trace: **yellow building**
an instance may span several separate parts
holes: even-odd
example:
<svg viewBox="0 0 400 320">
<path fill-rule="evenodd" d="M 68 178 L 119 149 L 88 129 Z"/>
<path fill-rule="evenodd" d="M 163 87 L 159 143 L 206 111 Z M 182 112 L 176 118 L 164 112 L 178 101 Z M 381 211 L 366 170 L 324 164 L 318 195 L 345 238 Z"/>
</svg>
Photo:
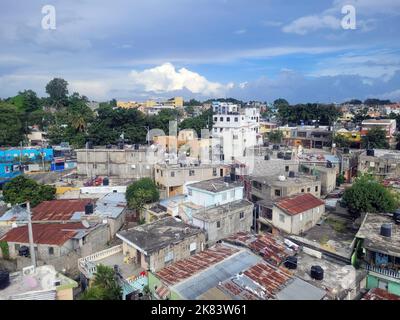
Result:
<svg viewBox="0 0 400 320">
<path fill-rule="evenodd" d="M 122 101 L 117 101 L 117 107 L 122 108 L 128 109 L 131 108 L 135 108 L 139 107 L 140 104 L 138 102 L 132 101 L 126 101 L 128 102 Z"/>
<path fill-rule="evenodd" d="M 150 108 L 155 106 L 157 105 L 170 106 L 176 108 L 182 108 L 184 103 L 183 97 L 175 97 L 164 101 L 160 101 L 158 102 L 154 100 L 147 100 L 145 103 L 146 108 Z"/>
<path fill-rule="evenodd" d="M 361 142 L 361 132 L 356 130 L 350 131 L 343 128 L 341 129 L 339 129 L 336 133 L 336 135 L 339 135 L 344 137 L 350 141 L 352 143 L 356 144 L 360 144 Z"/>
<path fill-rule="evenodd" d="M 259 130 L 260 134 L 267 134 L 277 128 L 277 124 L 276 123 L 266 122 L 260 122 L 260 128 Z"/>
</svg>

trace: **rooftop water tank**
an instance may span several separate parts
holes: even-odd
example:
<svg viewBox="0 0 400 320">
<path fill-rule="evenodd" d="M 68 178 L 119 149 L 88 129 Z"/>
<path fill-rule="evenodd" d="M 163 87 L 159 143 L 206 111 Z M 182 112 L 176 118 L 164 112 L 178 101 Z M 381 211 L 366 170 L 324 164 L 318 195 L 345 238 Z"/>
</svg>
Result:
<svg viewBox="0 0 400 320">
<path fill-rule="evenodd" d="M 103 179 L 103 186 L 108 186 L 109 184 L 109 179 L 110 178 L 106 177 Z"/>
<path fill-rule="evenodd" d="M 94 206 L 93 203 L 89 203 L 85 205 L 85 214 L 88 215 L 93 214 L 94 210 Z"/>
<path fill-rule="evenodd" d="M 29 257 L 29 247 L 25 246 L 21 246 L 18 251 L 18 255 L 20 256 Z"/>
<path fill-rule="evenodd" d="M 9 272 L 5 270 L 0 270 L 0 290 L 2 290 L 8 287 L 10 283 L 10 281 Z"/>
<path fill-rule="evenodd" d="M 290 178 L 294 178 L 295 176 L 295 172 L 293 171 L 289 171 L 289 176 Z"/>
<path fill-rule="evenodd" d="M 311 267 L 311 278 L 315 279 L 316 280 L 323 280 L 324 276 L 324 271 L 321 266 L 316 265 Z"/>
<path fill-rule="evenodd" d="M 391 237 L 392 229 L 392 225 L 389 223 L 385 223 L 381 225 L 380 235 L 381 235 L 385 237 Z"/>
<path fill-rule="evenodd" d="M 297 269 L 297 257 L 293 256 L 289 256 L 286 260 L 284 264 L 286 268 L 291 269 Z"/>
<path fill-rule="evenodd" d="M 374 149 L 367 149 L 366 151 L 366 155 L 369 156 L 375 157 L 374 156 Z"/>
</svg>

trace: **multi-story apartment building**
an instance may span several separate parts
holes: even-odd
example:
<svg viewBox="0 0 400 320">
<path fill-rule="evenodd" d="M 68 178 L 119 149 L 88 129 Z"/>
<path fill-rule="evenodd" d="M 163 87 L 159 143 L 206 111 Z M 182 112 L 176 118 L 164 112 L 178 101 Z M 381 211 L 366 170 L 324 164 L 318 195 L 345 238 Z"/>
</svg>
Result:
<svg viewBox="0 0 400 320">
<path fill-rule="evenodd" d="M 362 121 L 362 123 L 361 136 L 365 136 L 369 130 L 373 128 L 377 128 L 381 129 L 386 132 L 386 137 L 389 141 L 394 135 L 396 131 L 396 120 L 394 119 L 381 119 L 379 120 L 375 119 L 369 119 Z"/>
<path fill-rule="evenodd" d="M 370 173 L 377 176 L 387 178 L 394 178 L 400 176 L 400 151 L 395 150 L 377 149 L 370 149 L 366 150 L 359 155 L 358 162 L 358 171 L 362 173 Z"/>
<path fill-rule="evenodd" d="M 333 133 L 330 127 L 326 126 L 299 126 L 295 127 L 280 127 L 279 130 L 285 132 L 283 139 L 285 143 L 291 146 L 296 146 L 300 145 L 306 148 L 317 148 L 321 149 L 324 147 L 330 147 L 331 145 Z M 289 137 L 288 131 L 290 131 L 290 135 Z"/>
<path fill-rule="evenodd" d="M 238 158 L 242 158 L 246 156 L 245 149 L 262 143 L 262 136 L 259 131 L 260 129 L 260 116 L 259 109 L 255 108 L 247 108 L 241 109 L 239 105 L 230 103 L 214 102 L 212 106 L 214 111 L 213 122 L 213 129 L 212 134 L 213 140 L 213 149 L 214 161 L 224 161 L 225 163 L 229 163 Z"/>
<path fill-rule="evenodd" d="M 220 164 L 185 164 L 182 163 L 178 164 L 156 164 L 154 167 L 155 184 L 160 188 L 161 194 L 161 198 L 169 197 L 185 193 L 184 192 L 184 185 L 189 182 L 195 182 L 212 179 L 218 177 L 223 177 L 229 170 L 228 166 Z"/>
</svg>

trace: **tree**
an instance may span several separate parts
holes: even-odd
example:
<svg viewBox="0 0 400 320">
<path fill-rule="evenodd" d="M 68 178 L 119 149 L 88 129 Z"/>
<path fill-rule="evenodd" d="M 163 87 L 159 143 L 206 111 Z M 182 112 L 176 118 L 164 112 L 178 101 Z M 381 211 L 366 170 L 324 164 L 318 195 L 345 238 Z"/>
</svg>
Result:
<svg viewBox="0 0 400 320">
<path fill-rule="evenodd" d="M 366 136 L 362 138 L 362 147 L 365 148 L 369 148 L 373 149 L 374 148 L 381 149 L 385 149 L 389 148 L 389 144 L 386 138 L 386 132 L 383 130 L 379 128 L 373 128 L 369 130 L 368 131 L 366 135 Z"/>
<path fill-rule="evenodd" d="M 343 196 L 343 200 L 349 210 L 353 215 L 358 216 L 362 213 L 372 212 L 373 213 L 377 213 L 390 212 L 397 208 L 398 202 L 391 192 L 370 175 L 366 174 L 357 178 L 352 187 L 346 190 Z"/>
<path fill-rule="evenodd" d="M 126 193 L 126 198 L 128 205 L 131 209 L 135 209 L 140 215 L 146 203 L 151 203 L 159 200 L 159 192 L 154 182 L 149 178 L 143 178 L 134 182 L 128 186 Z"/>
<path fill-rule="evenodd" d="M 337 147 L 342 148 L 349 148 L 351 146 L 351 142 L 350 139 L 345 136 L 340 134 L 336 134 L 333 140 Z"/>
<path fill-rule="evenodd" d="M 113 268 L 99 264 L 97 267 L 94 277 L 92 285 L 84 292 L 80 298 L 82 300 L 122 300 L 122 289 L 118 283 L 117 276 Z"/>
<path fill-rule="evenodd" d="M 283 138 L 283 132 L 279 130 L 274 130 L 268 133 L 268 140 L 273 143 L 281 143 Z"/>
<path fill-rule="evenodd" d="M 21 119 L 23 114 L 18 110 L 16 106 L 10 104 L 0 103 L 0 146 L 16 146 L 25 139 L 24 134 L 24 130 L 23 125 Z"/>
<path fill-rule="evenodd" d="M 59 78 L 53 78 L 46 86 L 46 93 L 49 94 L 50 98 L 50 103 L 57 109 L 61 108 L 66 106 L 67 102 L 68 88 L 67 90 L 68 84 L 68 82 L 63 79 Z"/>
<path fill-rule="evenodd" d="M 43 201 L 49 200 L 53 200 L 55 197 L 56 189 L 54 186 L 44 185 L 39 184 L 35 181 L 31 179 L 27 178 L 23 176 L 19 176 L 14 178 L 9 182 L 4 185 L 3 190 L 4 201 L 7 203 L 16 204 L 25 202 L 30 201 L 32 207 L 34 207 Z"/>
<path fill-rule="evenodd" d="M 288 101 L 282 98 L 278 98 L 280 99 L 276 99 L 273 103 L 274 107 L 277 108 L 288 107 L 289 105 Z"/>
</svg>

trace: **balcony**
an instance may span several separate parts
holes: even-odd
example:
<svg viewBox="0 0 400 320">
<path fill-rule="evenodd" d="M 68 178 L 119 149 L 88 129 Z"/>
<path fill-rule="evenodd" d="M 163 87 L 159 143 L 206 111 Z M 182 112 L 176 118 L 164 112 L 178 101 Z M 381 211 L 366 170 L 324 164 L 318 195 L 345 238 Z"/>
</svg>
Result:
<svg viewBox="0 0 400 320">
<path fill-rule="evenodd" d="M 124 256 L 123 252 L 122 245 L 118 245 L 105 250 L 100 251 L 78 260 L 78 267 L 81 273 L 88 279 L 92 279 L 97 270 L 97 266 L 101 264 L 113 268 L 118 265 L 118 271 L 123 280 L 124 291 L 126 294 L 137 290 L 141 291 L 148 283 L 147 271 L 137 264 L 128 256 Z"/>
<path fill-rule="evenodd" d="M 370 272 L 374 272 L 385 276 L 397 279 L 400 279 L 400 272 L 395 270 L 383 268 L 378 267 L 370 265 L 366 263 L 364 263 L 360 266 Z"/>
</svg>

